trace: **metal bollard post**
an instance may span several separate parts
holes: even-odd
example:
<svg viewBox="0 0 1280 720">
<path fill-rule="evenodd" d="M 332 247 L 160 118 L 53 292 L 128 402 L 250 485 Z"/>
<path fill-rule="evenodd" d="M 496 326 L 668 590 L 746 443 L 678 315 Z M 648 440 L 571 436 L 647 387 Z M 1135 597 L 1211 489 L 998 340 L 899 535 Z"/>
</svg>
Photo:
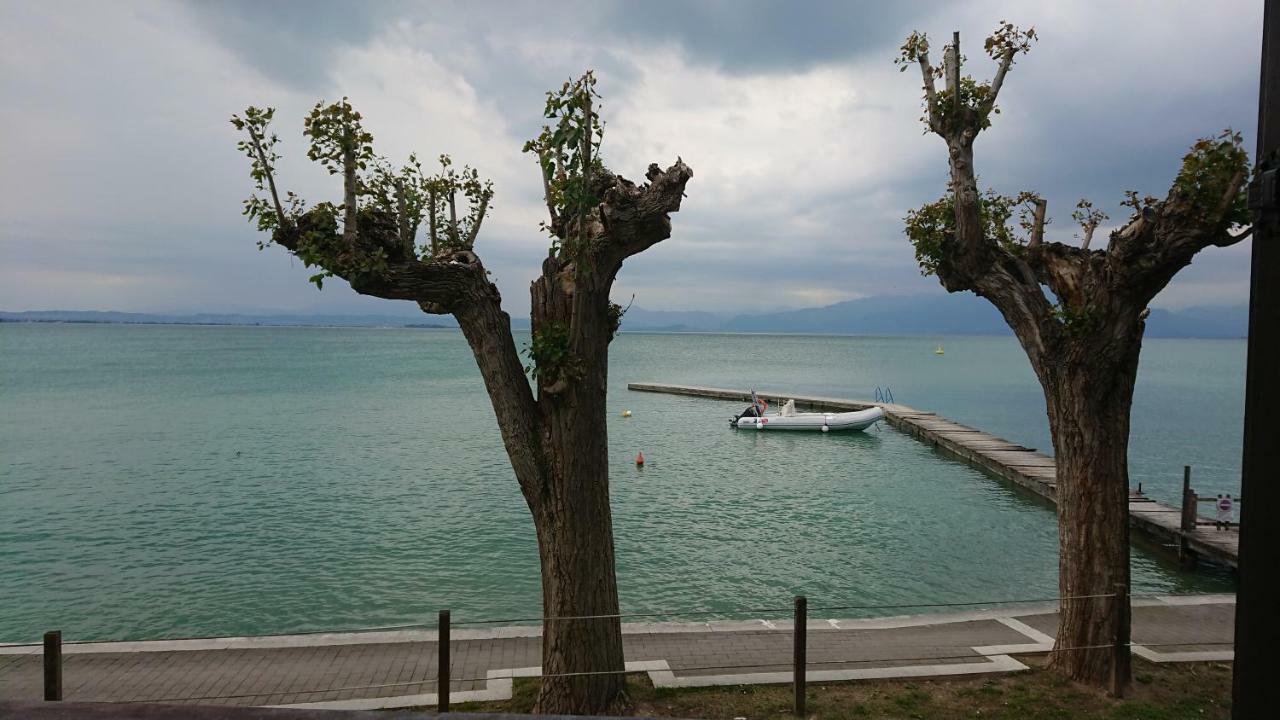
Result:
<svg viewBox="0 0 1280 720">
<path fill-rule="evenodd" d="M 1112 652 L 1110 687 L 1110 693 L 1113 697 L 1122 698 L 1125 693 L 1131 665 L 1131 650 L 1130 646 L 1131 634 L 1131 607 L 1128 587 L 1126 583 L 1117 583 L 1114 590 L 1115 594 L 1117 625 Z"/>
<path fill-rule="evenodd" d="M 49 631 L 43 635 L 44 701 L 61 701 L 63 688 L 62 679 L 62 661 L 61 654 L 62 644 L 61 631 Z"/>
<path fill-rule="evenodd" d="M 1196 528 L 1197 506 L 1197 499 L 1190 485 L 1191 467 L 1187 465 L 1184 470 L 1180 527 L 1181 531 L 1178 536 L 1178 551 L 1180 563 L 1184 565 L 1192 564 L 1195 560 L 1188 546 L 1186 533 L 1194 532 Z"/>
<path fill-rule="evenodd" d="M 1190 486 L 1191 466 L 1184 466 L 1183 490 L 1182 495 L 1183 499 L 1182 504 L 1181 527 L 1182 531 L 1191 531 L 1195 530 L 1196 507 L 1196 500 Z"/>
<path fill-rule="evenodd" d="M 450 693 L 450 610 L 441 610 L 439 614 L 438 627 L 438 679 L 437 683 L 438 699 L 437 708 L 439 713 L 449 711 Z"/>
<path fill-rule="evenodd" d="M 794 653 L 793 679 L 795 699 L 795 716 L 800 717 L 806 716 L 806 668 L 807 598 L 803 596 L 796 596 L 794 603 L 794 625 L 793 629 Z"/>
</svg>

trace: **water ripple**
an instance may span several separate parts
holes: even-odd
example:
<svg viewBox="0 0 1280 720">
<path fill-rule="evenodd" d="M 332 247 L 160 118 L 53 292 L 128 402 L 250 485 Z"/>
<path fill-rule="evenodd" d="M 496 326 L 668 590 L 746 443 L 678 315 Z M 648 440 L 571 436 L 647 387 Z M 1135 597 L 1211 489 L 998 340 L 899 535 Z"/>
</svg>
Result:
<svg viewBox="0 0 1280 720">
<path fill-rule="evenodd" d="M 301 631 L 428 621 L 447 606 L 458 619 L 537 615 L 541 595 L 532 523 L 512 476 L 470 351 L 457 333 L 355 329 L 5 326 L 0 334 L 0 641 L 29 641 L 56 627 L 72 638 L 118 638 Z M 948 344 L 947 367 L 968 375 L 922 389 L 935 342 L 927 339 L 622 336 L 615 342 L 608 428 L 620 591 L 630 612 L 785 605 L 799 592 L 822 604 L 929 603 L 1055 593 L 1056 535 L 1052 510 L 887 428 L 858 436 L 732 432 L 725 425 L 736 404 L 626 392 L 628 379 L 772 386 L 857 396 L 888 380 L 912 402 L 997 426 L 1035 426 L 1037 410 L 993 380 L 961 392 L 977 372 L 1022 378 L 1025 362 L 1006 339 L 967 339 Z M 1142 590 L 1222 589 L 1226 578 L 1183 573 L 1167 562 L 1135 551 L 1134 575 Z M 1154 440 L 1135 407 L 1135 445 L 1166 453 L 1169 441 L 1213 457 L 1204 467 L 1239 468 L 1201 446 L 1215 440 L 1182 435 Z M 1164 390 L 1181 390 L 1164 365 L 1152 381 Z M 1155 462 L 1135 462 L 1135 478 L 1156 476 Z M 630 460 L 640 450 L 649 461 L 641 471 Z"/>
</svg>

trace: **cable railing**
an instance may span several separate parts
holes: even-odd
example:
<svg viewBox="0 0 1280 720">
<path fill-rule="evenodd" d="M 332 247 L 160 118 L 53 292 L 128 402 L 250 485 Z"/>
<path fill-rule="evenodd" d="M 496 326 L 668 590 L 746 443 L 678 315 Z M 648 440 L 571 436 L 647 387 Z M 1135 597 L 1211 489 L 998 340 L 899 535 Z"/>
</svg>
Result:
<svg viewBox="0 0 1280 720">
<path fill-rule="evenodd" d="M 521 677 L 562 678 L 654 672 L 654 668 L 544 672 L 540 668 L 492 667 L 474 663 L 474 644 L 469 651 L 458 644 L 495 642 L 512 636 L 498 631 L 451 640 L 452 627 L 519 627 L 518 623 L 534 623 L 535 632 L 518 637 L 528 638 L 549 632 L 565 632 L 564 623 L 593 623 L 662 618 L 702 618 L 701 624 L 709 625 L 707 618 L 755 616 L 765 627 L 724 626 L 711 632 L 690 622 L 687 628 L 663 628 L 650 624 L 631 624 L 623 637 L 629 657 L 658 659 L 670 677 L 713 673 L 736 677 L 745 682 L 783 682 L 786 676 L 797 687 L 796 711 L 803 716 L 803 688 L 809 674 L 827 669 L 855 671 L 868 666 L 891 667 L 924 663 L 933 665 L 993 662 L 993 658 L 1008 660 L 1011 653 L 1045 653 L 1048 643 L 1025 632 L 1021 644 L 966 647 L 958 640 L 938 645 L 918 640 L 886 646 L 867 641 L 865 633 L 852 632 L 869 626 L 841 627 L 835 619 L 828 625 L 810 620 L 810 612 L 829 613 L 856 611 L 1025 606 L 1103 602 L 1108 605 L 1096 611 L 1101 618 L 1123 612 L 1125 620 L 1114 624 L 1121 631 L 1090 644 L 1052 647 L 1054 653 L 1109 650 L 1117 661 L 1134 647 L 1231 647 L 1230 640 L 1146 643 L 1132 641 L 1127 632 L 1131 600 L 1172 596 L 1129 593 L 1123 585 L 1114 592 L 1059 596 L 1034 596 L 937 603 L 830 603 L 809 607 L 807 598 L 799 595 L 790 607 L 745 607 L 718 611 L 701 608 L 672 609 L 660 612 L 551 615 L 451 620 L 450 611 L 441 611 L 436 621 L 377 626 L 352 630 L 281 633 L 233 639 L 270 639 L 290 636 L 351 635 L 411 629 L 434 629 L 434 636 L 380 638 L 367 644 L 344 639 L 346 645 L 411 642 L 414 647 L 397 651 L 410 654 L 421 670 L 395 682 L 336 683 L 331 679 L 322 686 L 282 671 L 291 681 L 257 686 L 250 681 L 229 684 L 223 693 L 198 684 L 189 692 L 158 692 L 125 699 L 106 697 L 105 702 L 189 702 L 242 701 L 246 704 L 275 704 L 321 702 L 339 695 L 377 697 L 399 688 L 422 705 L 435 704 L 442 712 L 449 708 L 452 687 Z M 62 700 L 62 647 L 104 642 L 80 640 L 63 642 L 59 631 L 47 633 L 43 643 L 11 644 L 2 647 L 43 647 L 45 700 Z M 669 667 L 659 649 L 675 643 L 684 648 L 676 667 Z M 790 625 L 775 626 L 759 616 L 789 616 Z M 731 638 L 733 650 L 715 649 L 715 638 Z M 243 649 L 294 648 L 269 642 L 262 647 L 232 646 Z M 1048 607 L 1020 611 L 1022 616 L 1052 612 Z M 0 674 L 20 659 L 32 657 L 32 652 L 0 665 Z M 208 640 L 233 638 L 201 636 L 163 640 Z M 93 673 L 91 666 L 77 664 L 76 672 Z M 541 643 L 534 643 L 523 651 L 535 655 Z M 120 649 L 84 650 L 79 652 L 116 652 Z M 791 660 L 783 658 L 788 644 L 791 650 Z M 895 625 L 869 628 L 892 631 Z M 255 665 L 255 674 L 271 665 Z M 833 679 L 830 672 L 817 679 Z"/>
<path fill-rule="evenodd" d="M 750 607 L 719 609 L 708 608 L 704 606 L 649 612 L 556 616 L 528 616 L 453 620 L 451 626 L 486 626 L 501 625 L 524 626 L 535 623 L 579 620 L 677 618 L 701 617 L 714 619 L 762 615 L 780 615 L 793 612 L 792 606 Z M 229 641 L 333 635 L 352 635 L 411 630 L 436 630 L 439 620 L 387 625 L 293 631 L 247 635 L 229 635 L 225 634 L 95 638 L 91 639 L 61 640 L 61 646 L 107 645 L 160 642 Z M 1045 596 L 948 602 L 906 602 L 898 603 L 821 605 L 810 608 L 815 611 L 863 611 L 949 608 L 1048 603 L 1075 600 L 1113 597 L 1114 593 L 1070 596 Z M 1128 596 L 1132 599 L 1151 599 L 1177 596 L 1164 593 L 1135 593 Z M 43 642 L 13 643 L 0 643 L 0 649 L 43 646 Z"/>
<path fill-rule="evenodd" d="M 451 626 L 522 625 L 560 621 L 615 619 L 687 618 L 691 617 L 722 618 L 737 616 L 778 615 L 793 613 L 793 606 L 749 607 L 716 609 L 703 606 L 651 612 L 620 613 L 560 616 L 530 616 L 451 620 Z M 399 624 L 335 629 L 304 630 L 248 635 L 192 635 L 82 639 L 61 641 L 62 646 L 124 644 L 150 642 L 225 641 L 333 635 L 350 635 L 407 630 L 436 630 L 439 624 L 437 620 Z M 1113 593 L 1069 596 L 1045 596 L 948 602 L 906 602 L 898 603 L 821 605 L 810 608 L 816 611 L 848 611 L 903 610 L 923 608 L 971 607 L 1047 603 L 1074 600 L 1113 597 Z M 0 648 L 41 647 L 43 642 L 0 643 Z M 1130 594 L 1133 599 L 1170 597 L 1167 593 Z"/>
</svg>

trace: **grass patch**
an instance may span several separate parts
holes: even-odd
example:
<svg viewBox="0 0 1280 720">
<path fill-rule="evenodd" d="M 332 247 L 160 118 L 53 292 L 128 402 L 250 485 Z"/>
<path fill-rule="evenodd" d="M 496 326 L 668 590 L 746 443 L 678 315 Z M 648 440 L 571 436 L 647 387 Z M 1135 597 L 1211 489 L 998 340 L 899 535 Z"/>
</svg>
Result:
<svg viewBox="0 0 1280 720">
<path fill-rule="evenodd" d="M 1079 718 L 1106 720 L 1182 720 L 1186 718 L 1230 719 L 1231 665 L 1227 663 L 1192 663 L 1156 664 L 1133 658 L 1135 680 L 1126 698 L 1117 700 L 1096 689 L 1076 684 L 1042 668 L 1043 657 L 1019 658 L 1032 667 L 1029 671 L 990 676 L 848 682 L 809 684 L 806 707 L 810 718 L 842 720 L 926 718 L 932 720 L 987 718 L 1014 720 L 1069 720 Z M 790 685 L 763 685 L 676 689 L 653 687 L 644 673 L 629 675 L 626 714 L 649 717 L 782 719 L 791 718 L 793 695 Z M 528 713 L 532 710 L 538 687 L 538 679 L 516 679 L 511 701 L 460 704 L 451 709 L 460 711 Z"/>
</svg>

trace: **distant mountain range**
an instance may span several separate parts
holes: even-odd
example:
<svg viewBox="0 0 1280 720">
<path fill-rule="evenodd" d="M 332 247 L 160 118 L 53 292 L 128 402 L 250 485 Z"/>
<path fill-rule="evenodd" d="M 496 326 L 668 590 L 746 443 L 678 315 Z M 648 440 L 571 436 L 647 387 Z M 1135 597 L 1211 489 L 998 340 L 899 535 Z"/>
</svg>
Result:
<svg viewBox="0 0 1280 720">
<path fill-rule="evenodd" d="M 298 314 L 172 314 L 134 313 L 110 311 L 75 311 L 54 310 L 50 311 L 0 312 L 0 322 L 80 323 L 85 324 L 166 324 L 211 325 L 339 327 L 404 327 L 457 328 L 451 316 L 436 318 L 423 315 L 351 315 L 329 314 L 306 315 Z"/>
<path fill-rule="evenodd" d="M 821 307 L 779 312 L 727 316 L 696 312 L 664 312 L 632 308 L 624 318 L 623 329 L 630 331 L 772 333 L 874 335 L 1011 335 L 1001 315 L 988 302 L 969 293 L 949 295 L 887 296 L 864 298 Z M 1178 311 L 1153 309 L 1147 321 L 1146 337 L 1242 338 L 1247 336 L 1248 305 L 1191 307 Z"/>
<path fill-rule="evenodd" d="M 624 332 L 707 332 L 882 335 L 1006 335 L 1011 334 L 1000 315 L 989 303 L 968 293 L 948 295 L 884 296 L 848 301 L 822 307 L 769 313 L 723 314 L 695 311 L 656 311 L 632 306 L 623 319 Z M 375 315 L 206 314 L 184 315 L 79 311 L 29 311 L 25 312 L 0 312 L 0 322 L 29 322 L 313 326 L 456 328 L 456 323 L 451 316 Z M 1244 305 L 1225 306 L 1198 306 L 1175 311 L 1154 308 L 1147 322 L 1147 337 L 1241 338 L 1247 336 L 1248 308 Z M 528 330 L 528 319 L 514 318 L 513 328 Z"/>
</svg>

